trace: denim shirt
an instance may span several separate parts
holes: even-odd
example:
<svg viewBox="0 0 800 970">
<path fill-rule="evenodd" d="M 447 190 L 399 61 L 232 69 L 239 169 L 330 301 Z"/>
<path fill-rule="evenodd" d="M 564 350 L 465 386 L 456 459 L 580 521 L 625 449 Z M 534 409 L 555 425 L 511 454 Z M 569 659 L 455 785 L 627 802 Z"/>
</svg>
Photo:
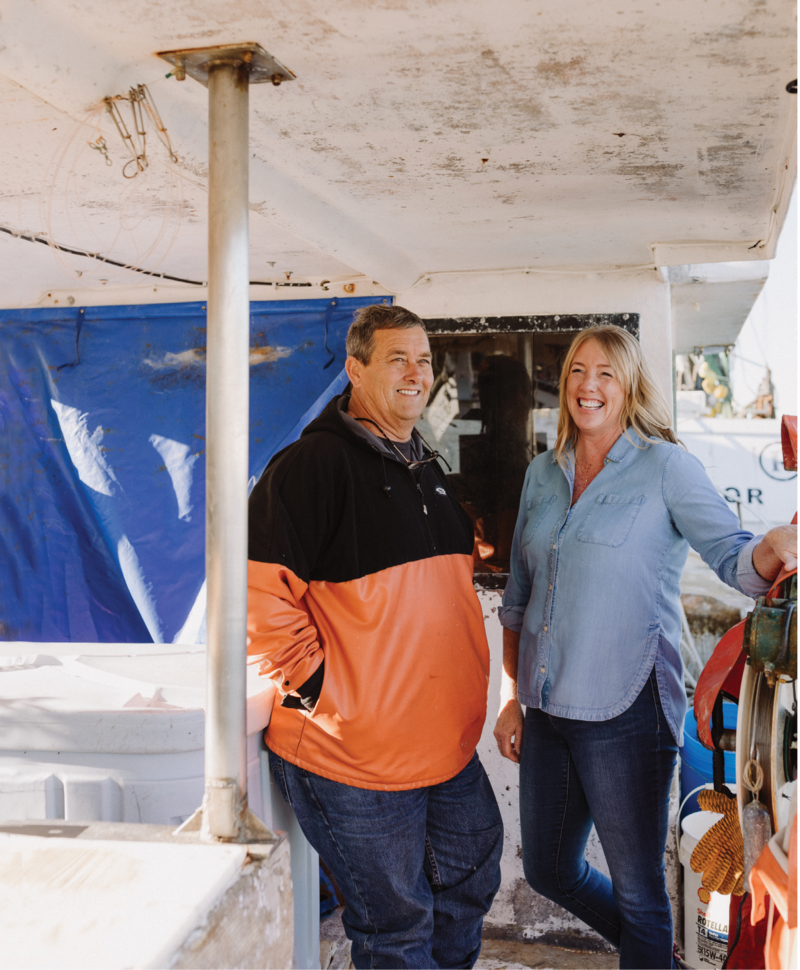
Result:
<svg viewBox="0 0 800 970">
<path fill-rule="evenodd" d="M 741 529 L 737 518 L 715 489 L 699 460 L 678 446 L 664 442 L 645 443 L 630 429 L 615 442 L 600 472 L 571 509 L 575 455 L 569 454 L 565 469 L 556 463 L 551 450 L 539 456 L 528 466 L 512 548 L 510 573 L 500 612 L 502 626 L 521 633 L 518 678 L 519 702 L 564 718 L 602 721 L 620 715 L 634 702 L 655 665 L 661 702 L 673 737 L 681 745 L 686 705 L 681 654 L 680 580 L 690 544 L 725 583 L 752 597 L 764 594 L 771 585 L 756 573 L 751 554 L 759 539 Z"/>
</svg>

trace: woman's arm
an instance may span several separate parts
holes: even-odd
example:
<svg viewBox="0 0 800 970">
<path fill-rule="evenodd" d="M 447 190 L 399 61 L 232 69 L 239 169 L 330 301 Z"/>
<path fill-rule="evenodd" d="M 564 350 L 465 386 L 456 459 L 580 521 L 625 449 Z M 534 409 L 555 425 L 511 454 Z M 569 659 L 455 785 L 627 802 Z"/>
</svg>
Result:
<svg viewBox="0 0 800 970">
<path fill-rule="evenodd" d="M 765 595 L 783 562 L 789 563 L 796 558 L 796 530 L 792 527 L 780 527 L 761 538 L 754 538 L 751 532 L 743 528 L 727 502 L 717 492 L 699 460 L 685 451 L 667 444 L 670 454 L 665 465 L 662 483 L 663 496 L 674 526 L 724 583 L 753 598 Z"/>
<path fill-rule="evenodd" d="M 502 671 L 500 706 L 494 733 L 501 754 L 515 763 L 519 763 L 522 743 L 523 723 L 522 709 L 517 698 L 517 677 L 520 641 L 520 633 L 504 627 L 503 634 L 503 673 Z"/>
<path fill-rule="evenodd" d="M 761 577 L 771 582 L 775 579 L 784 566 L 788 571 L 797 568 L 797 525 L 784 525 L 769 530 L 754 549 L 752 555 L 753 565 Z"/>
</svg>

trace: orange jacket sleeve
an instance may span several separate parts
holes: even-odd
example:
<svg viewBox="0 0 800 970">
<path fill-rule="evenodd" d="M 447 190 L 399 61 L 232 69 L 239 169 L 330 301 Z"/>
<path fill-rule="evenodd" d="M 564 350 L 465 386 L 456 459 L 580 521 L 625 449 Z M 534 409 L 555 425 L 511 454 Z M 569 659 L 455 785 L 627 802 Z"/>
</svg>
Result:
<svg viewBox="0 0 800 970">
<path fill-rule="evenodd" d="M 260 664 L 260 673 L 269 677 L 283 695 L 294 692 L 313 674 L 323 661 L 323 653 L 317 631 L 311 621 L 303 600 L 307 585 L 285 566 L 249 560 L 248 565 L 248 656 Z"/>
</svg>

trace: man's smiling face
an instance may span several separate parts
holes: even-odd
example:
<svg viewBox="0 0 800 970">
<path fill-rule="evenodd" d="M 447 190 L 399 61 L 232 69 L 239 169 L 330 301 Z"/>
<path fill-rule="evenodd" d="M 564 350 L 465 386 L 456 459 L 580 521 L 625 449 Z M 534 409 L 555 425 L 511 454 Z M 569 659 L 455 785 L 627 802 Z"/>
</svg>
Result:
<svg viewBox="0 0 800 970">
<path fill-rule="evenodd" d="M 352 357 L 347 358 L 346 368 L 353 386 L 353 403 L 358 414 L 372 418 L 384 431 L 397 440 L 407 440 L 427 404 L 433 381 L 431 352 L 427 334 L 420 326 L 409 329 L 386 329 L 374 331 L 372 355 L 367 365 Z"/>
</svg>

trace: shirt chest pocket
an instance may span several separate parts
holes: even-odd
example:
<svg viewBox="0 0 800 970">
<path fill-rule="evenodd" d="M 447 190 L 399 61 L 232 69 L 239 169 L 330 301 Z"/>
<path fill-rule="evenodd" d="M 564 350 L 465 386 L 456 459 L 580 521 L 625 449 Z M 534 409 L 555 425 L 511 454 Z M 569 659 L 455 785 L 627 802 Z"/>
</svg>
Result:
<svg viewBox="0 0 800 970">
<path fill-rule="evenodd" d="M 547 497 L 534 499 L 529 500 L 526 504 L 526 521 L 521 540 L 521 549 L 525 549 L 530 543 L 547 517 L 555 498 L 554 494 Z"/>
<path fill-rule="evenodd" d="M 600 494 L 586 516 L 578 532 L 577 539 L 582 542 L 597 544 L 613 547 L 621 546 L 626 540 L 645 501 L 645 495 L 617 494 Z"/>
</svg>

